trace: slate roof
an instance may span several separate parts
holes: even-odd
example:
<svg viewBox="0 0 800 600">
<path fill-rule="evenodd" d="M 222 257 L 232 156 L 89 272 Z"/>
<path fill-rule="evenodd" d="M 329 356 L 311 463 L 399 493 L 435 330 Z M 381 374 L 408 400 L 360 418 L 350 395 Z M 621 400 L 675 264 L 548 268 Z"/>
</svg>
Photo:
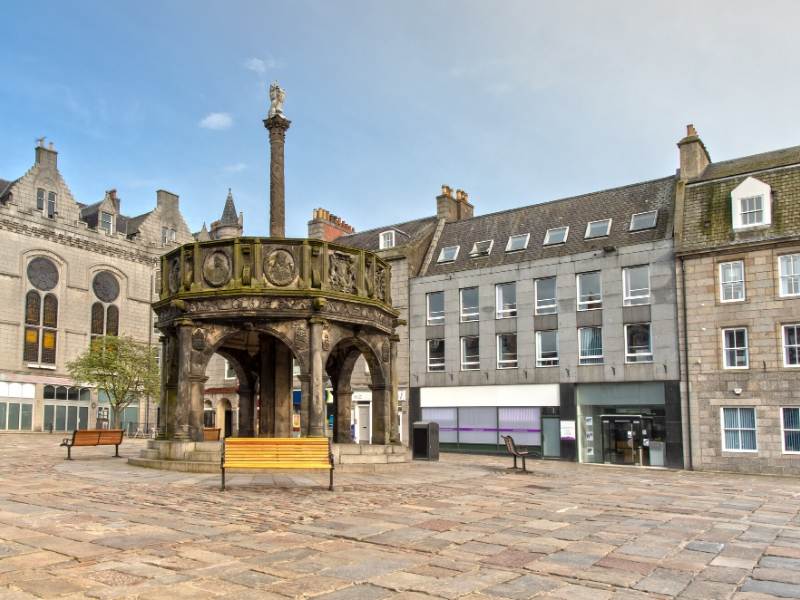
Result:
<svg viewBox="0 0 800 600">
<path fill-rule="evenodd" d="M 795 164 L 800 164 L 800 145 L 787 148 L 710 164 L 706 168 L 701 175 L 691 181 L 691 183 L 727 177 Z"/>
<path fill-rule="evenodd" d="M 0 200 L 5 200 L 6 195 L 14 181 L 10 181 L 2 179 L 0 179 Z"/>
<path fill-rule="evenodd" d="M 228 193 L 225 203 L 223 212 L 219 223 L 223 225 L 231 224 L 238 225 L 239 221 L 230 187 Z"/>
<path fill-rule="evenodd" d="M 439 239 L 431 262 L 425 275 L 440 274 L 574 254 L 596 250 L 609 246 L 619 247 L 653 241 L 671 237 L 672 215 L 676 178 L 670 177 L 633 184 L 626 186 L 479 216 L 446 224 Z M 632 214 L 658 210 L 656 228 L 629 233 Z M 587 222 L 612 218 L 609 236 L 584 240 Z M 546 230 L 569 225 L 567 243 L 543 247 Z M 509 236 L 530 233 L 526 250 L 506 253 L 505 249 Z M 474 258 L 468 256 L 474 242 L 494 239 L 493 247 L 489 256 Z M 437 263 L 441 249 L 448 246 L 461 246 L 456 260 L 448 263 Z"/>
<path fill-rule="evenodd" d="M 391 230 L 396 231 L 395 238 L 396 247 L 402 246 L 413 240 L 420 234 L 426 231 L 429 226 L 435 226 L 437 220 L 437 216 L 430 216 L 410 221 L 363 231 L 341 237 L 335 240 L 335 243 L 356 248 L 375 251 L 379 249 L 379 239 L 380 233 Z"/>
</svg>

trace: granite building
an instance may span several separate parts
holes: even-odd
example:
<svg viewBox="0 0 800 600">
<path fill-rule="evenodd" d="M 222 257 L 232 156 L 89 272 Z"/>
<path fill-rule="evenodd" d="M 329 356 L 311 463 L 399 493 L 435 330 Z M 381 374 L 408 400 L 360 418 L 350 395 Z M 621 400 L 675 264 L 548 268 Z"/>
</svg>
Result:
<svg viewBox="0 0 800 600">
<path fill-rule="evenodd" d="M 520 445 L 538 447 L 544 456 L 586 462 L 683 467 L 683 455 L 672 230 L 675 177 L 666 178 L 476 217 L 447 220 L 433 241 L 429 260 L 410 285 L 411 418 L 438 421 L 442 446 L 469 451 L 496 450 L 503 444 L 500 435 L 511 434 Z M 439 202 L 447 203 L 452 192 L 445 187 Z"/>
<path fill-rule="evenodd" d="M 150 304 L 155 294 L 155 274 L 160 254 L 193 238 L 180 212 L 178 195 L 159 189 L 154 210 L 132 217 L 123 214 L 120 199 L 112 188 L 100 201 L 89 205 L 77 202 L 59 171 L 57 150 L 40 142 L 31 168 L 15 180 L 0 180 L 0 337 L 4 351 L 0 357 L 0 430 L 66 431 L 105 424 L 109 418 L 108 401 L 95 391 L 69 379 L 65 365 L 87 349 L 93 335 L 119 334 L 157 345 Z M 123 423 L 133 428 L 156 423 L 156 398 L 130 406 L 123 415 Z"/>
<path fill-rule="evenodd" d="M 679 312 L 681 319 L 680 344 L 691 434 L 690 455 L 692 467 L 698 469 L 800 475 L 800 270 L 800 146 L 715 163 L 692 125 L 679 143 L 680 165 L 676 204 L 676 265 Z"/>
</svg>

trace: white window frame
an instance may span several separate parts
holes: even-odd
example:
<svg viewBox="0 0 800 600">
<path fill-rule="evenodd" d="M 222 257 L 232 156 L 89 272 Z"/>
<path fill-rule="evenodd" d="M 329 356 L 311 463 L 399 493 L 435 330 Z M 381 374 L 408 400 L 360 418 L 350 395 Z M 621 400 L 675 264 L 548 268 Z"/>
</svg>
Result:
<svg viewBox="0 0 800 600">
<path fill-rule="evenodd" d="M 530 232 L 525 234 L 518 234 L 509 236 L 508 240 L 506 245 L 505 252 L 517 252 L 524 251 L 528 246 L 530 236 Z M 519 238 L 524 238 L 524 245 L 520 248 L 511 249 L 514 240 L 521 239 Z"/>
<path fill-rule="evenodd" d="M 461 336 L 460 341 L 460 361 L 461 371 L 469 371 L 480 370 L 480 336 Z M 477 360 L 467 363 L 465 360 L 465 343 L 468 338 L 471 339 L 477 339 L 479 347 L 478 352 Z"/>
<path fill-rule="evenodd" d="M 765 199 L 762 193 L 750 196 L 746 196 L 738 199 L 739 217 L 743 228 L 760 226 L 765 224 Z M 745 215 L 756 215 L 760 214 L 761 219 L 751 222 L 746 222 Z M 746 210 L 745 203 L 752 201 L 753 207 L 754 208 Z"/>
<path fill-rule="evenodd" d="M 426 340 L 426 360 L 427 372 L 445 372 L 446 346 L 444 347 L 445 351 L 445 355 L 440 359 L 436 359 L 437 361 L 436 365 L 432 365 L 431 360 L 431 342 L 441 342 L 445 345 L 445 340 L 442 338 L 435 338 Z"/>
<path fill-rule="evenodd" d="M 482 240 L 474 242 L 471 250 L 468 256 L 475 258 L 489 256 L 493 248 L 494 239 L 489 240 Z M 477 248 L 478 244 L 483 244 L 488 242 L 489 244 L 488 249 L 484 252 L 478 252 Z"/>
<path fill-rule="evenodd" d="M 604 364 L 604 354 L 605 348 L 604 341 L 601 347 L 602 351 L 601 355 L 582 355 L 581 332 L 584 329 L 600 329 L 601 333 L 601 342 L 603 338 L 603 330 L 602 326 L 587 326 L 587 327 L 578 327 L 578 338 L 579 366 L 592 366 Z M 585 360 L 591 360 L 595 361 L 599 358 L 599 362 L 581 362 Z"/>
<path fill-rule="evenodd" d="M 789 259 L 786 264 L 791 265 L 794 261 L 790 260 L 794 257 L 798 257 L 800 261 L 800 254 L 796 253 L 778 256 L 779 288 L 779 296 L 786 298 L 796 297 L 800 296 L 800 271 L 784 275 L 783 268 L 784 258 Z M 793 293 L 784 293 L 784 280 L 795 282 L 792 285 L 797 291 Z"/>
<path fill-rule="evenodd" d="M 800 454 L 800 451 L 790 450 L 786 449 L 786 430 L 784 426 L 784 411 L 788 409 L 789 410 L 796 410 L 800 413 L 800 406 L 782 406 L 779 410 L 779 418 L 781 426 L 782 453 L 787 454 L 795 455 Z M 796 429 L 792 428 L 787 431 L 793 432 L 796 431 L 800 431 L 800 429 Z"/>
<path fill-rule="evenodd" d="M 496 366 L 497 370 L 514 369 L 518 368 L 519 360 L 518 338 L 516 333 L 501 333 L 496 335 Z M 509 359 L 501 360 L 501 337 L 508 335 L 513 335 L 517 340 L 517 351 L 516 356 L 513 360 Z M 513 362 L 514 364 L 505 365 L 504 363 L 512 363 Z"/>
<path fill-rule="evenodd" d="M 629 323 L 624 325 L 625 364 L 645 364 L 654 362 L 653 355 L 653 340 L 652 323 L 649 322 L 645 323 Z M 628 328 L 632 326 L 640 326 L 643 325 L 647 325 L 649 332 L 649 352 L 630 352 L 628 344 Z M 642 357 L 642 359 L 638 359 L 637 357 Z"/>
<path fill-rule="evenodd" d="M 548 330 L 546 331 L 536 331 L 535 344 L 536 342 L 536 368 L 542 368 L 559 367 L 560 362 L 559 334 L 558 330 Z M 556 342 L 556 358 L 542 358 L 541 336 L 544 333 L 554 333 Z"/>
<path fill-rule="evenodd" d="M 623 306 L 632 306 L 647 305 L 651 303 L 650 266 L 649 264 L 646 265 L 638 265 L 622 268 L 623 288 Z M 631 290 L 628 275 L 631 269 L 647 268 L 647 295 L 632 295 L 632 291 L 641 291 L 641 289 Z"/>
<path fill-rule="evenodd" d="M 396 246 L 396 232 L 393 230 L 387 230 L 379 233 L 379 249 L 388 249 L 392 248 Z M 387 243 L 387 239 L 390 239 L 390 243 Z"/>
<path fill-rule="evenodd" d="M 229 362 L 227 359 L 224 359 L 225 365 L 224 375 L 224 379 L 228 380 L 232 380 L 236 379 L 236 375 Z M 229 372 L 232 372 L 233 374 L 229 376 Z"/>
<path fill-rule="evenodd" d="M 582 311 L 599 310 L 603 308 L 603 294 L 602 271 L 590 271 L 588 272 L 580 273 L 576 274 L 576 293 L 577 311 L 584 312 Z M 594 273 L 598 274 L 600 278 L 600 296 L 599 300 L 591 301 L 581 300 L 582 295 L 580 282 L 583 275 L 589 275 Z M 590 307 L 587 305 L 599 303 L 599 306 L 594 306 Z"/>
<path fill-rule="evenodd" d="M 744 260 L 734 260 L 730 261 L 720 262 L 718 267 L 719 279 L 719 297 L 721 303 L 744 302 L 746 298 L 745 269 Z M 741 266 L 741 280 L 724 281 L 723 276 L 723 268 L 729 265 L 734 265 L 739 263 Z M 730 286 L 732 289 L 739 284 L 741 285 L 741 298 L 724 299 L 724 294 L 725 286 Z"/>
<path fill-rule="evenodd" d="M 495 284 L 495 306 L 496 310 L 495 313 L 496 319 L 513 318 L 517 316 L 516 285 L 517 282 L 506 282 Z M 514 286 L 515 298 L 514 307 L 506 309 L 502 308 L 501 295 L 501 286 L 512 285 Z"/>
<path fill-rule="evenodd" d="M 438 290 L 440 291 L 435 291 L 426 293 L 426 319 L 427 325 L 440 325 L 445 323 L 444 295 L 444 291 Z M 432 316 L 431 312 L 431 307 L 430 302 L 432 294 L 442 294 L 442 308 L 441 315 Z"/>
<path fill-rule="evenodd" d="M 631 217 L 631 219 L 629 227 L 629 231 L 632 232 L 644 231 L 652 229 L 656 227 L 658 220 L 658 209 L 655 210 L 642 212 L 640 213 L 634 213 Z M 634 228 L 634 222 L 636 218 L 645 215 L 651 215 L 651 214 L 655 215 L 655 219 L 653 220 L 653 224 L 645 227 Z"/>
<path fill-rule="evenodd" d="M 455 246 L 450 246 L 442 247 L 438 258 L 436 263 L 449 263 L 453 262 L 457 259 L 460 249 L 460 244 Z M 446 259 L 445 256 L 446 251 L 450 250 L 455 249 L 454 253 L 451 259 Z"/>
<path fill-rule="evenodd" d="M 607 237 L 610 233 L 611 228 L 613 219 L 609 218 L 595 221 L 588 222 L 586 227 L 584 239 L 592 239 L 604 237 Z M 600 234 L 596 235 L 590 235 L 591 226 L 598 223 L 607 223 L 605 233 Z"/>
<path fill-rule="evenodd" d="M 732 226 L 735 231 L 748 229 L 766 226 L 771 224 L 771 187 L 767 184 L 752 177 L 747 177 L 744 181 L 731 191 Z M 745 201 L 759 197 L 761 200 L 761 212 L 762 218 L 760 222 L 752 223 L 743 223 L 743 206 Z"/>
<path fill-rule="evenodd" d="M 723 452 L 746 453 L 758 453 L 758 416 L 755 406 L 720 406 L 720 421 L 721 447 Z M 754 432 L 755 440 L 755 449 L 728 449 L 726 446 L 725 432 L 729 430 L 725 427 L 724 410 L 727 409 L 737 409 L 738 412 L 745 408 L 753 411 Z M 741 430 L 751 431 L 750 428 L 737 427 L 730 430 L 739 432 L 739 439 L 741 447 Z"/>
<path fill-rule="evenodd" d="M 461 323 L 479 321 L 480 317 L 480 307 L 479 286 L 469 286 L 466 288 L 459 288 L 459 318 Z M 478 293 L 478 304 L 475 308 L 475 313 L 464 314 L 463 292 L 468 289 L 475 289 Z"/>
<path fill-rule="evenodd" d="M 558 299 L 557 278 L 554 274 L 553 276 L 543 277 L 535 279 L 534 282 L 535 310 L 534 308 L 535 315 L 543 315 L 558 314 Z M 539 293 L 539 281 L 548 280 L 552 278 L 555 282 L 555 295 L 552 299 L 552 304 L 540 305 Z M 549 310 L 551 308 L 554 310 Z"/>
<path fill-rule="evenodd" d="M 547 229 L 543 243 L 543 246 L 563 244 L 567 242 L 569 231 L 569 226 L 562 226 L 558 227 Z M 563 240 L 556 242 L 550 240 L 551 236 L 551 232 L 559 231 L 564 229 L 564 236 Z"/>
<path fill-rule="evenodd" d="M 724 370 L 745 370 L 749 369 L 749 335 L 747 327 L 728 327 L 721 329 L 722 354 Z M 743 330 L 745 334 L 745 346 L 741 347 L 736 346 L 728 349 L 725 345 L 725 333 L 728 331 L 739 331 Z M 742 366 L 729 366 L 727 358 L 728 358 L 728 350 L 739 350 L 743 348 L 745 351 L 746 365 Z"/>
<path fill-rule="evenodd" d="M 783 357 L 783 366 L 786 368 L 800 368 L 800 323 L 782 324 L 781 331 L 781 342 Z M 791 364 L 787 362 L 788 350 L 791 347 L 796 348 L 798 355 L 798 364 Z M 796 328 L 795 339 L 796 337 L 796 343 L 789 346 L 787 343 L 787 328 Z"/>
</svg>

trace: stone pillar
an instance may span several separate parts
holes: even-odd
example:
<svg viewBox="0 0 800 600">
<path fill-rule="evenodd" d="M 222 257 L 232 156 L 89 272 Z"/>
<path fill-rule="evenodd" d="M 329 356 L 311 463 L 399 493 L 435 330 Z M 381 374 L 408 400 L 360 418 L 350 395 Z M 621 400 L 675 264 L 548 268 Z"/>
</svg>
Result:
<svg viewBox="0 0 800 600">
<path fill-rule="evenodd" d="M 175 427 L 173 437 L 179 440 L 191 440 L 190 422 L 192 394 L 191 374 L 192 332 L 193 323 L 187 319 L 177 320 L 177 346 L 176 350 L 178 375 L 177 380 L 177 395 L 174 416 Z"/>
<path fill-rule="evenodd" d="M 335 393 L 336 412 L 334 424 L 334 441 L 337 443 L 352 443 L 353 441 L 351 430 L 352 389 L 348 386 L 347 387 L 341 386 Z"/>
<path fill-rule="evenodd" d="M 309 437 L 321 437 L 325 435 L 325 406 L 324 377 L 322 359 L 322 339 L 323 319 L 314 318 L 310 320 L 310 344 L 311 366 L 309 421 Z"/>
<path fill-rule="evenodd" d="M 390 427 L 389 437 L 392 444 L 397 444 L 401 443 L 399 432 L 398 399 L 398 391 L 399 377 L 397 359 L 399 339 L 399 335 L 393 334 L 390 338 L 391 349 L 390 352 L 390 371 L 391 375 L 390 402 L 389 409 L 390 413 L 389 417 Z"/>
<path fill-rule="evenodd" d="M 275 338 L 274 353 L 274 393 L 273 404 L 274 410 L 273 415 L 274 437 L 291 437 L 292 427 L 292 362 L 293 354 L 287 345 Z"/>
<path fill-rule="evenodd" d="M 190 398 L 189 429 L 191 438 L 195 441 L 203 441 L 204 415 L 204 385 L 208 378 L 204 375 L 191 374 L 189 377 L 190 383 Z"/>
<path fill-rule="evenodd" d="M 269 132 L 271 158 L 270 163 L 270 237 L 277 238 L 285 238 L 285 191 L 284 168 L 284 157 L 285 135 L 291 122 L 280 114 L 277 114 L 264 120 L 264 124 Z"/>
<path fill-rule="evenodd" d="M 160 437 L 171 438 L 175 431 L 175 418 L 177 391 L 177 384 L 176 337 L 172 336 L 164 336 L 160 337 L 161 345 L 161 399 L 158 426 Z"/>
<path fill-rule="evenodd" d="M 309 437 L 309 427 L 311 396 L 311 377 L 310 373 L 303 373 L 299 376 L 301 388 L 301 410 L 300 408 L 301 426 L 300 433 L 301 437 Z"/>
<path fill-rule="evenodd" d="M 274 433 L 274 399 L 275 395 L 274 382 L 274 338 L 262 333 L 259 340 L 259 378 L 260 382 L 259 391 L 259 437 L 272 437 Z"/>
<path fill-rule="evenodd" d="M 255 392 L 249 383 L 245 384 L 240 381 L 239 386 L 238 436 L 241 437 L 254 437 L 254 426 L 253 428 L 254 414 Z"/>
<path fill-rule="evenodd" d="M 385 385 L 370 385 L 372 393 L 372 443 L 384 445 L 390 443 L 390 421 L 389 416 L 391 388 Z"/>
</svg>

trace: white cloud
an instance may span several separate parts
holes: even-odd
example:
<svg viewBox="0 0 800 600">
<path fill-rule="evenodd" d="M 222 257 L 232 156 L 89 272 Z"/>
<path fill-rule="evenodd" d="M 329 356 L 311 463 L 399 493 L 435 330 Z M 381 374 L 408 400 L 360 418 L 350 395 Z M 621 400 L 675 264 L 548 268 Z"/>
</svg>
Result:
<svg viewBox="0 0 800 600">
<path fill-rule="evenodd" d="M 247 69 L 259 74 L 264 74 L 267 70 L 279 67 L 279 62 L 275 59 L 271 57 L 267 58 L 266 60 L 255 57 L 251 57 L 245 61 L 244 66 Z"/>
<path fill-rule="evenodd" d="M 239 163 L 232 164 L 224 167 L 225 172 L 230 173 L 236 173 L 241 172 L 247 169 L 247 165 L 241 162 Z"/>
<path fill-rule="evenodd" d="M 230 128 L 233 123 L 233 119 L 229 113 L 218 113 L 210 113 L 203 118 L 199 123 L 200 127 L 213 130 L 224 130 Z"/>
</svg>

